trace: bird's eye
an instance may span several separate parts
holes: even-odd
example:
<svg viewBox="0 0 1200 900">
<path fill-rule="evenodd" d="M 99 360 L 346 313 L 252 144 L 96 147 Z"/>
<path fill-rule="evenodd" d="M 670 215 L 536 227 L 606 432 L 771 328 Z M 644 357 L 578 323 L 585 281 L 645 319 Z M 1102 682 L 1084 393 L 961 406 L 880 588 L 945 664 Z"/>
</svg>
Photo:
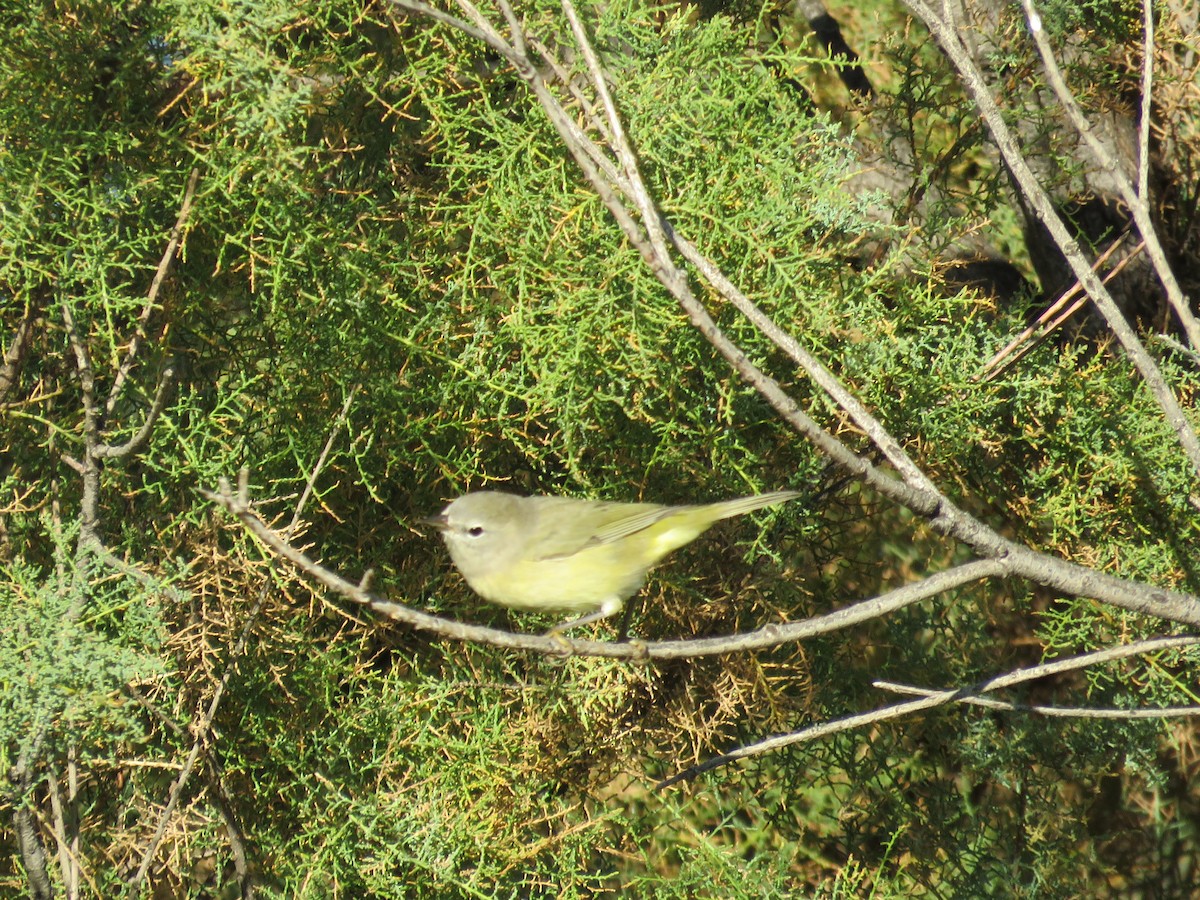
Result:
<svg viewBox="0 0 1200 900">
<path fill-rule="evenodd" d="M 481 536 L 484 532 L 483 526 L 473 526 L 467 529 L 467 534 L 473 537 L 477 537 Z"/>
</svg>

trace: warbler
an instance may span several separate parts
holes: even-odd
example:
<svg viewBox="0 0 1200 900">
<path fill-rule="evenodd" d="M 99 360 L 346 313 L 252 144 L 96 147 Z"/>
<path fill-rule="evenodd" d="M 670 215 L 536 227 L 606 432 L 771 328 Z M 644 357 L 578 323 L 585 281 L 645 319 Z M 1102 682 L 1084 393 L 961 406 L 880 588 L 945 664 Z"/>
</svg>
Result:
<svg viewBox="0 0 1200 900">
<path fill-rule="evenodd" d="M 643 586 L 648 571 L 671 552 L 693 540 L 718 521 L 795 498 L 800 492 L 785 490 L 707 504 L 673 506 L 644 503 L 620 503 L 550 496 L 522 496 L 496 491 L 471 492 L 451 502 L 440 514 L 421 520 L 440 531 L 454 563 L 472 589 L 488 601 L 510 608 L 583 614 L 550 629 L 550 635 L 611 616 L 622 609 L 625 601 Z"/>
</svg>

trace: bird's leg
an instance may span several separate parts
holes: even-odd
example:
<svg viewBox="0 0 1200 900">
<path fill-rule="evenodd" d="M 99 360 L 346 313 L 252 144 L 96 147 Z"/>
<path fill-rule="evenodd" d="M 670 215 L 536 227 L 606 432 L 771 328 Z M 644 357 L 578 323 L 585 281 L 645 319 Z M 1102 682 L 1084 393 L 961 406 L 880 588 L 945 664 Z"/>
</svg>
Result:
<svg viewBox="0 0 1200 900">
<path fill-rule="evenodd" d="M 569 649 L 569 645 L 562 636 L 563 632 L 574 628 L 578 626 L 610 617 L 621 610 L 623 602 L 619 597 L 612 597 L 605 600 L 597 610 L 572 620 L 556 625 L 547 631 L 546 636 L 561 642 Z"/>
<path fill-rule="evenodd" d="M 640 608 L 641 603 L 640 594 L 635 596 L 625 607 L 617 637 L 617 642 L 625 642 L 628 638 L 628 633 L 632 618 L 635 611 Z"/>
</svg>

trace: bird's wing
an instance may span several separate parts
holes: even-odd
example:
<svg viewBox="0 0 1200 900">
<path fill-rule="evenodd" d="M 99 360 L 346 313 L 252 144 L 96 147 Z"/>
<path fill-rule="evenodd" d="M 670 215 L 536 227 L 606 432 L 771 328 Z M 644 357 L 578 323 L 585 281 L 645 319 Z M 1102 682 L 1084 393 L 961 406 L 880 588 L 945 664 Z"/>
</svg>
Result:
<svg viewBox="0 0 1200 900">
<path fill-rule="evenodd" d="M 580 501 L 571 498 L 537 497 L 538 516 L 537 535 L 531 546 L 539 547 L 538 558 L 545 559 L 569 557 L 589 547 L 611 543 L 638 532 L 656 523 L 670 513 L 673 508 L 654 504 L 595 502 Z"/>
</svg>

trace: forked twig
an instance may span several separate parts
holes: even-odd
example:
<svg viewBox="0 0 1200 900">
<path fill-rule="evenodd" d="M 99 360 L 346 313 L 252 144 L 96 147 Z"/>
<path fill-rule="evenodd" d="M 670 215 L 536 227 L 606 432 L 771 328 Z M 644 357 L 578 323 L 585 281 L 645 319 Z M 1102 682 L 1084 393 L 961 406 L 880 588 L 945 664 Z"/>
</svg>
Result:
<svg viewBox="0 0 1200 900">
<path fill-rule="evenodd" d="M 977 379 L 989 381 L 998 377 L 1030 353 L 1074 315 L 1089 300 L 1078 280 L 1040 315 L 1036 321 L 1015 337 L 986 363 Z M 1107 285 L 1144 249 L 1144 241 L 1140 243 L 1103 276 L 1103 283 Z M 1092 265 L 1096 272 L 1117 249 L 1124 239 L 1123 234 Z"/>
<path fill-rule="evenodd" d="M 1178 706 L 1150 708 L 1094 707 L 1066 707 L 1015 703 L 970 695 L 956 698 L 955 702 L 990 709 L 1011 712 L 1027 712 L 1050 718 L 1070 718 L 1124 720 L 1200 717 L 1200 706 Z M 897 693 L 928 697 L 939 695 L 943 692 L 894 682 L 878 680 L 872 683 L 877 688 Z"/>
<path fill-rule="evenodd" d="M 901 703 L 823 723 L 788 734 L 776 736 L 713 758 L 678 773 L 658 783 L 657 787 L 661 789 L 720 767 L 789 746 L 954 702 L 959 702 L 989 692 L 1011 687 L 1048 676 L 1143 654 L 1198 645 L 1200 636 L 1153 638 L 1020 669 L 958 689 L 933 692 L 916 700 Z M 1175 708 L 1167 708 L 1159 713 L 1174 715 Z M 1190 707 L 1186 707 L 1187 715 L 1198 714 Z"/>
</svg>

